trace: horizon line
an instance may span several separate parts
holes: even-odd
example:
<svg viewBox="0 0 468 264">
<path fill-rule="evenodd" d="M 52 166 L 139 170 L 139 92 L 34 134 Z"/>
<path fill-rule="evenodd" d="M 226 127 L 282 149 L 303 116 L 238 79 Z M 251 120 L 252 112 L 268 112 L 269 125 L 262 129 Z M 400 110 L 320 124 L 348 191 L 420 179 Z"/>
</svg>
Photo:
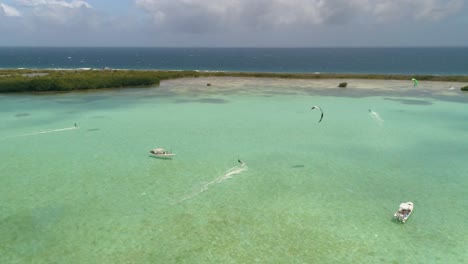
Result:
<svg viewBox="0 0 468 264">
<path fill-rule="evenodd" d="M 0 48 L 165 48 L 182 49 L 186 48 L 215 49 L 280 49 L 311 49 L 318 48 L 316 49 L 333 48 L 343 48 L 348 49 L 371 48 L 369 49 L 376 48 L 374 49 L 384 48 L 388 49 L 389 48 L 468 48 L 468 45 L 464 46 L 453 45 L 439 46 L 419 46 L 415 45 L 401 46 L 98 46 L 53 46 L 39 45 L 35 46 L 31 45 L 20 45 L 16 46 L 6 45 L 0 45 Z"/>
</svg>

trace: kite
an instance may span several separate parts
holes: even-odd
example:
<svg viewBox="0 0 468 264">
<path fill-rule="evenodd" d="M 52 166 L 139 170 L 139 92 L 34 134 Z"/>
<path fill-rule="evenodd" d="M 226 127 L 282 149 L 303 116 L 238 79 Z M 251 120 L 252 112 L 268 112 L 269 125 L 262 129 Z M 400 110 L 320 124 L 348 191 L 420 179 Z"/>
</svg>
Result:
<svg viewBox="0 0 468 264">
<path fill-rule="evenodd" d="M 316 109 L 320 110 L 321 112 L 321 116 L 319 121 L 318 122 L 319 124 L 322 120 L 324 115 L 322 109 L 318 106 L 313 106 L 311 109 L 311 110 Z"/>
</svg>

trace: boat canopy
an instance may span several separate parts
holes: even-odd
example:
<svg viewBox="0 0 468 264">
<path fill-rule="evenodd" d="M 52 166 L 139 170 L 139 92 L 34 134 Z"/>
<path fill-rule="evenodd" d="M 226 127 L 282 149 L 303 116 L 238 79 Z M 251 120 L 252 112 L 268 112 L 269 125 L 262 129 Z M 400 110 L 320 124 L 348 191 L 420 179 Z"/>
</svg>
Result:
<svg viewBox="0 0 468 264">
<path fill-rule="evenodd" d="M 401 203 L 400 206 L 400 208 L 406 210 L 410 210 L 411 208 L 410 209 L 410 204 L 406 203 Z"/>
</svg>

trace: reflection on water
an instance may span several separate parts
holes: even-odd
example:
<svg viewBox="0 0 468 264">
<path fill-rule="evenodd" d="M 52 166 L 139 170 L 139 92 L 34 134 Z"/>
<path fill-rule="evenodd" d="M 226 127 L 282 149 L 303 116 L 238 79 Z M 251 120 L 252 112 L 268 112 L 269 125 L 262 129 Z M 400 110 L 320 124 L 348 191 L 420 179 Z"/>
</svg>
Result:
<svg viewBox="0 0 468 264">
<path fill-rule="evenodd" d="M 433 103 L 428 101 L 422 100 L 411 99 L 397 98 L 385 98 L 385 100 L 390 100 L 399 102 L 403 104 L 414 105 L 430 105 Z"/>
<path fill-rule="evenodd" d="M 228 100 L 215 98 L 202 98 L 200 99 L 184 99 L 176 100 L 173 102 L 178 103 L 202 103 L 219 104 L 223 104 L 228 103 Z"/>
</svg>

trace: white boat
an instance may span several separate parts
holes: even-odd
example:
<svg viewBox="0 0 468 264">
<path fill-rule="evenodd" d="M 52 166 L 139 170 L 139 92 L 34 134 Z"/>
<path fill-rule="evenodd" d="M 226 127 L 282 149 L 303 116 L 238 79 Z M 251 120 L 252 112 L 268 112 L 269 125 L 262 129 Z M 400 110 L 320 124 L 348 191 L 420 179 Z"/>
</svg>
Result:
<svg viewBox="0 0 468 264">
<path fill-rule="evenodd" d="M 401 203 L 399 209 L 395 212 L 394 216 L 396 220 L 401 222 L 404 223 L 405 223 L 413 211 L 414 205 L 412 202 L 408 202 L 404 203 Z"/>
<path fill-rule="evenodd" d="M 171 158 L 176 155 L 172 153 L 171 152 L 166 150 L 162 148 L 151 149 L 150 153 L 153 156 L 161 158 Z"/>
</svg>

